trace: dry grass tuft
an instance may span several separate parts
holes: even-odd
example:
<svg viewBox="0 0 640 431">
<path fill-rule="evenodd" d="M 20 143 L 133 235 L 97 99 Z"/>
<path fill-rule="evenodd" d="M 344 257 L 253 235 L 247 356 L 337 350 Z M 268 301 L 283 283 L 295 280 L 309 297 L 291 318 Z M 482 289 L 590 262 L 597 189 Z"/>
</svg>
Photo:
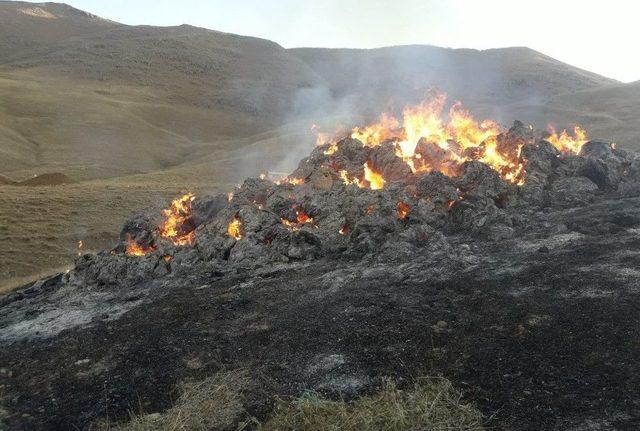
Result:
<svg viewBox="0 0 640 431">
<path fill-rule="evenodd" d="M 410 390 L 405 391 L 399 390 L 393 382 L 388 381 L 382 391 L 376 394 L 360 398 L 351 403 L 323 399 L 314 393 L 309 393 L 293 403 L 279 402 L 271 418 L 259 427 L 259 431 L 347 431 L 354 430 L 404 431 L 413 430 L 446 431 L 476 431 L 483 430 L 483 416 L 476 408 L 464 402 L 460 393 L 456 391 L 447 379 L 430 378 L 421 380 Z"/>
<path fill-rule="evenodd" d="M 250 383 L 246 373 L 236 371 L 219 373 L 201 382 L 182 384 L 181 395 L 175 406 L 165 412 L 146 415 L 134 415 L 128 423 L 115 427 L 98 427 L 106 431 L 188 431 L 243 429 L 248 425 L 260 431 L 356 431 L 366 430 L 387 431 L 480 431 L 485 429 L 483 415 L 475 407 L 463 401 L 461 393 L 455 390 L 448 380 L 441 378 L 422 378 L 410 390 L 400 390 L 392 381 L 387 381 L 381 391 L 373 395 L 362 397 L 351 402 L 324 399 L 313 391 L 292 402 L 279 400 L 270 418 L 263 424 L 254 419 L 241 423 L 245 416 L 242 393 L 246 391 Z"/>
<path fill-rule="evenodd" d="M 203 431 L 227 429 L 233 426 L 241 417 L 244 413 L 242 391 L 247 389 L 249 385 L 247 374 L 241 371 L 232 371 L 230 372 L 221 372 L 200 382 L 182 383 L 180 390 L 181 396 L 172 408 L 162 413 L 142 415 L 133 415 L 129 423 L 119 426 L 106 426 L 106 430 L 113 431 Z"/>
</svg>

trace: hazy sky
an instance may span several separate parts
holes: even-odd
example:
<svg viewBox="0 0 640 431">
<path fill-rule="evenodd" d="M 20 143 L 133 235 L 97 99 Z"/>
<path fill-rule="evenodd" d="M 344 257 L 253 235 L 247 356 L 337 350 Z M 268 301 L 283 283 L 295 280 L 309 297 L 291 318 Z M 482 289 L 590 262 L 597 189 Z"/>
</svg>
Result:
<svg viewBox="0 0 640 431">
<path fill-rule="evenodd" d="M 229 32 L 266 38 L 288 47 L 352 47 L 365 48 L 403 44 L 429 44 L 448 47 L 486 48 L 512 46 L 528 46 L 567 63 L 626 82 L 640 80 L 640 57 L 638 53 L 640 38 L 640 6 L 636 1 L 548 0 L 527 1 L 487 0 L 478 1 L 468 0 L 434 1 L 430 0 L 233 0 L 134 0 L 65 0 L 69 4 L 109 19 L 129 24 L 172 25 L 184 23 Z"/>
</svg>

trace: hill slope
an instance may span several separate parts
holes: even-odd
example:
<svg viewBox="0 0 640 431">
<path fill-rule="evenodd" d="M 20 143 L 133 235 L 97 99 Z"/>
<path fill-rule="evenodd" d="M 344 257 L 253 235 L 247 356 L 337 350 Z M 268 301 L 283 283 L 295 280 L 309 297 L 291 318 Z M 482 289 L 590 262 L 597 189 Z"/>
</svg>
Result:
<svg viewBox="0 0 640 431">
<path fill-rule="evenodd" d="M 195 155 L 219 150 L 214 141 L 231 137 L 244 137 L 273 128 L 294 110 L 300 93 L 324 83 L 307 65 L 273 42 L 185 26 L 166 28 L 124 26 L 101 19 L 64 5 L 0 2 L 0 19 L 3 44 L 0 50 L 0 94 L 7 103 L 0 108 L 0 154 L 0 172 L 18 177 L 31 175 L 34 171 L 61 170 L 78 179 L 112 177 L 161 169 L 178 165 Z"/>
<path fill-rule="evenodd" d="M 430 87 L 437 87 L 470 106 L 492 104 L 502 106 L 515 102 L 545 100 L 554 95 L 610 84 L 616 81 L 565 64 L 528 48 L 510 48 L 479 51 L 470 49 L 451 49 L 428 46 L 402 46 L 368 50 L 300 48 L 289 51 L 303 60 L 330 83 L 332 95 L 339 98 L 350 96 L 373 106 L 385 106 L 390 100 L 400 105 L 418 101 Z"/>
<path fill-rule="evenodd" d="M 35 3 L 4 1 L 0 1 L 0 65 L 12 59 L 17 59 L 31 56 L 44 45 L 49 45 L 76 37 L 80 38 L 99 33 L 107 29 L 114 28 L 122 25 L 95 16 L 64 4 L 50 3 Z"/>
</svg>

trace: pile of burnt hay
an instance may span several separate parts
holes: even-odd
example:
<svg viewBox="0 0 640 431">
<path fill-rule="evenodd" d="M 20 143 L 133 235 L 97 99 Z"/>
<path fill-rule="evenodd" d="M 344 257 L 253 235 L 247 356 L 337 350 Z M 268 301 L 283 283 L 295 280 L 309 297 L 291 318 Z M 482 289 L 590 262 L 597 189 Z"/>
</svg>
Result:
<svg viewBox="0 0 640 431">
<path fill-rule="evenodd" d="M 70 283 L 82 286 L 128 286 L 168 276 L 187 279 L 195 274 L 222 274 L 298 261 L 337 257 L 358 259 L 375 256 L 386 260 L 414 256 L 421 251 L 443 253 L 449 250 L 451 236 L 464 235 L 483 241 L 497 242 L 523 235 L 530 231 L 532 214 L 551 208 L 570 208 L 588 205 L 596 200 L 640 196 L 640 157 L 608 143 L 592 141 L 584 143 L 578 153 L 561 151 L 522 123 L 516 122 L 510 130 L 497 136 L 496 140 L 508 148 L 517 148 L 517 179 L 499 172 L 486 163 L 476 160 L 456 164 L 449 176 L 437 171 L 412 171 L 396 153 L 393 141 L 372 148 L 355 139 L 347 138 L 334 144 L 317 147 L 288 178 L 275 182 L 262 178 L 249 178 L 230 195 L 198 196 L 188 194 L 175 202 L 160 221 L 155 214 L 136 214 L 123 226 L 120 243 L 113 251 L 81 256 L 69 276 Z"/>
</svg>

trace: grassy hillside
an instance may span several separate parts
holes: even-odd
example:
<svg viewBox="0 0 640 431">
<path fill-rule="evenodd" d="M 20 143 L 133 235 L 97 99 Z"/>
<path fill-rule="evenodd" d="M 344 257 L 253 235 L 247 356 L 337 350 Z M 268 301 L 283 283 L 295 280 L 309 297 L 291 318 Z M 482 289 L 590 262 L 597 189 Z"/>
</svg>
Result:
<svg viewBox="0 0 640 431">
<path fill-rule="evenodd" d="M 73 38 L 80 38 L 99 33 L 122 25 L 97 17 L 64 4 L 50 3 L 34 3 L 7 1 L 0 1 L 0 64 L 17 59 L 31 57 L 42 48 L 46 51 L 46 46 Z"/>
<path fill-rule="evenodd" d="M 17 180 L 41 172 L 63 172 L 77 181 L 96 178 L 115 177 L 171 167 L 218 149 L 217 141 L 234 137 L 251 135 L 266 128 L 265 122 L 217 109 L 201 108 L 186 104 L 170 103 L 151 89 L 121 84 L 107 85 L 103 83 L 87 81 L 74 82 L 68 79 L 44 77 L 29 71 L 0 75 L 0 98 L 7 102 L 0 105 L 0 159 L 0 173 Z"/>
</svg>

